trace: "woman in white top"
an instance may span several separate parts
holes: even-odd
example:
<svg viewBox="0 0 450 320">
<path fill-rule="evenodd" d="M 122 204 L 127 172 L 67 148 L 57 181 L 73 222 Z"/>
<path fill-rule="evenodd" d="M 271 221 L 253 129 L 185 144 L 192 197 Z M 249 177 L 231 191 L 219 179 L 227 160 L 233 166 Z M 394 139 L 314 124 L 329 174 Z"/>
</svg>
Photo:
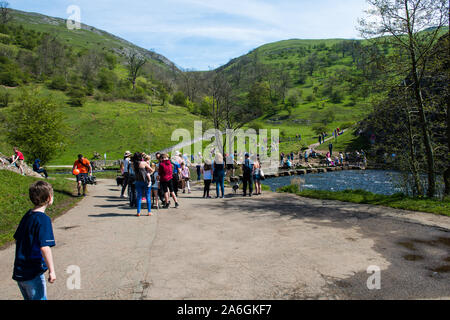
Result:
<svg viewBox="0 0 450 320">
<path fill-rule="evenodd" d="M 190 178 L 190 171 L 188 166 L 187 166 L 184 161 L 181 165 L 181 171 L 182 185 L 183 193 L 185 193 L 185 189 L 187 185 L 189 195 L 191 193 L 190 182 L 189 184 Z"/>
<path fill-rule="evenodd" d="M 204 181 L 204 191 L 203 198 L 211 198 L 209 194 L 210 190 L 210 186 L 212 181 L 212 167 L 210 163 L 206 161 L 202 168 L 202 173 Z"/>
</svg>

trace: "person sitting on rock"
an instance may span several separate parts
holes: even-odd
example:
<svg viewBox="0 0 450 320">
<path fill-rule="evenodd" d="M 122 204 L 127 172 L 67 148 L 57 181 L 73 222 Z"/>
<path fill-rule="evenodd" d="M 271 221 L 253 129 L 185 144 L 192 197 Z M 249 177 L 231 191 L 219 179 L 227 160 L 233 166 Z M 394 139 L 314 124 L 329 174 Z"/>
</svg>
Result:
<svg viewBox="0 0 450 320">
<path fill-rule="evenodd" d="M 40 162 L 41 164 L 41 160 L 40 159 L 36 159 L 33 164 L 33 171 L 34 171 L 40 174 L 42 172 L 47 180 L 48 176 L 46 169 L 41 167 Z"/>
</svg>

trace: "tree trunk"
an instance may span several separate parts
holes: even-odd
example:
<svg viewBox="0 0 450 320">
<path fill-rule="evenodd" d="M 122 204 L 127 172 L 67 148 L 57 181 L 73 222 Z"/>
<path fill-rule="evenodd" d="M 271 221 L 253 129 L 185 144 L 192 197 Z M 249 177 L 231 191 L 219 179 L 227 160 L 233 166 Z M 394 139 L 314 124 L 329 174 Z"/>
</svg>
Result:
<svg viewBox="0 0 450 320">
<path fill-rule="evenodd" d="M 411 122 L 409 111 L 407 111 L 408 127 L 409 138 L 410 152 L 410 159 L 411 169 L 413 176 L 415 188 L 415 190 L 413 190 L 413 195 L 416 196 L 416 195 L 423 196 L 423 192 L 419 175 L 419 171 L 417 167 L 417 163 L 414 158 L 415 154 L 413 144 L 413 138 Z"/>
<path fill-rule="evenodd" d="M 423 102 L 423 100 L 418 78 L 416 73 L 414 73 L 414 89 L 416 101 L 418 106 L 421 125 L 423 140 L 425 148 L 427 163 L 428 187 L 427 192 L 427 196 L 431 198 L 435 196 L 436 192 L 436 183 L 435 168 L 434 153 L 429 132 L 428 124 L 425 113 Z"/>
<path fill-rule="evenodd" d="M 428 124 L 425 113 L 420 81 L 418 75 L 418 69 L 414 45 L 415 40 L 413 35 L 413 31 L 411 23 L 410 14 L 408 6 L 408 1 L 404 0 L 406 16 L 406 20 L 408 29 L 409 49 L 411 62 L 411 74 L 413 78 L 413 86 L 414 94 L 418 107 L 421 125 L 423 140 L 425 148 L 427 163 L 428 187 L 427 192 L 427 196 L 431 198 L 435 196 L 436 192 L 436 181 L 435 170 L 434 153 L 430 136 Z"/>
<path fill-rule="evenodd" d="M 447 168 L 444 173 L 444 182 L 445 186 L 444 195 L 446 196 L 450 196 L 450 161 L 448 157 L 447 158 Z M 447 137 L 448 149 L 450 153 L 450 101 L 447 100 Z"/>
</svg>

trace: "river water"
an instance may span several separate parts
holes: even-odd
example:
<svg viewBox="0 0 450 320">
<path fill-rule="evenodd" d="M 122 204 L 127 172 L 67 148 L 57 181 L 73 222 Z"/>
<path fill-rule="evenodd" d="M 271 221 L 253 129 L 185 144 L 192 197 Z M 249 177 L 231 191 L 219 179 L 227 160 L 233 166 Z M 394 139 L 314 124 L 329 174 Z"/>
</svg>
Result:
<svg viewBox="0 0 450 320">
<path fill-rule="evenodd" d="M 391 195 L 403 191 L 399 187 L 396 181 L 400 181 L 400 174 L 394 171 L 372 170 L 347 170 L 345 171 L 338 171 L 325 173 L 301 175 L 302 176 L 289 176 L 266 179 L 263 183 L 268 186 L 274 191 L 283 186 L 290 185 L 293 178 L 300 178 L 303 182 L 301 186 L 303 190 L 308 189 L 334 191 L 340 191 L 348 189 L 360 189 L 377 194 Z"/>
</svg>

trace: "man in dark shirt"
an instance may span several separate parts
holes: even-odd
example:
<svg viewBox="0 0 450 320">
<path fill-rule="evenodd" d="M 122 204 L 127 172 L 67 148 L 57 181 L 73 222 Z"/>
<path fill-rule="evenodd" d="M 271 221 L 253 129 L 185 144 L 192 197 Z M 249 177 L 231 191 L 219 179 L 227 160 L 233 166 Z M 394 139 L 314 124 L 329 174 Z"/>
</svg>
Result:
<svg viewBox="0 0 450 320">
<path fill-rule="evenodd" d="M 41 167 L 40 164 L 41 160 L 40 159 L 36 159 L 34 162 L 33 167 L 33 171 L 37 172 L 38 173 L 43 173 L 46 179 L 47 177 L 48 179 L 48 175 L 46 169 Z"/>
<path fill-rule="evenodd" d="M 249 191 L 249 195 L 251 198 L 253 191 L 253 163 L 250 161 L 248 152 L 245 155 L 245 159 L 243 165 L 243 196 L 245 197 L 247 193 L 247 184 L 248 186 Z"/>
</svg>

